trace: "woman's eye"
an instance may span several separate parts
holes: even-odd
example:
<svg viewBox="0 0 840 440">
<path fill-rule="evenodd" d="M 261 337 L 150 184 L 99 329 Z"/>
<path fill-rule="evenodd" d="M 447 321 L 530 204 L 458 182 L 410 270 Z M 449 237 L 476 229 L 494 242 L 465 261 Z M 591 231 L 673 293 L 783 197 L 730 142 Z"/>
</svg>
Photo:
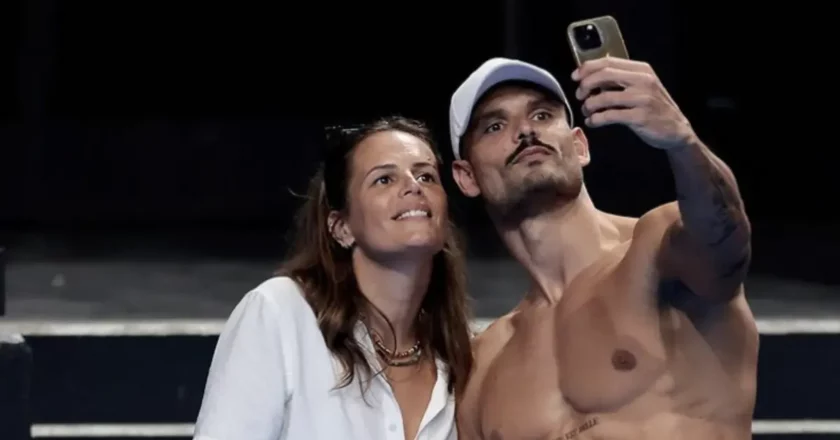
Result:
<svg viewBox="0 0 840 440">
<path fill-rule="evenodd" d="M 432 183 L 436 182 L 436 177 L 433 175 L 429 173 L 424 173 L 418 177 L 418 180 L 425 182 Z"/>
</svg>

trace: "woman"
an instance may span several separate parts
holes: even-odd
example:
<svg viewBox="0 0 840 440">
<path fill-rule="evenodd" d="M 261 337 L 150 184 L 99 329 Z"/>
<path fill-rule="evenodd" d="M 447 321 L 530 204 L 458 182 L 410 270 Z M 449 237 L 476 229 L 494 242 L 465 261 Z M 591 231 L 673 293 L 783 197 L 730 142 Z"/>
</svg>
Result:
<svg viewBox="0 0 840 440">
<path fill-rule="evenodd" d="M 194 438 L 205 440 L 299 440 L 455 439 L 454 398 L 463 388 L 472 362 L 463 261 L 448 217 L 447 198 L 441 183 L 439 156 L 430 135 L 420 123 L 402 118 L 390 118 L 351 130 L 343 129 L 333 139 L 323 166 L 311 183 L 308 198 L 298 218 L 297 242 L 279 277 L 270 279 L 245 296 L 232 313 L 217 343 Z"/>
</svg>

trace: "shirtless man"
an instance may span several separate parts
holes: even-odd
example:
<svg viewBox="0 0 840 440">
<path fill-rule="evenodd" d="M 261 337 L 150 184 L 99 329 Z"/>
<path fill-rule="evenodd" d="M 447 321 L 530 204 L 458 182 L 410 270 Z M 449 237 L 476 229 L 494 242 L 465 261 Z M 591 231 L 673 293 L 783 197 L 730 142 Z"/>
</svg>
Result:
<svg viewBox="0 0 840 440">
<path fill-rule="evenodd" d="M 556 79 L 543 69 L 517 61 L 494 58 L 480 67 L 452 95 L 450 127 L 455 157 L 453 176 L 464 195 L 482 198 L 504 244 L 529 273 L 532 285 L 518 307 L 489 326 L 476 340 L 474 371 L 458 407 L 461 439 L 513 440 L 598 439 L 644 440 L 715 439 L 749 439 L 755 399 L 758 333 L 742 287 L 750 259 L 750 227 L 732 172 L 701 141 L 648 64 L 609 57 L 587 63 L 573 73 L 587 126 L 625 125 L 651 147 L 662 150 L 670 160 L 679 200 L 655 208 L 636 220 L 597 210 L 583 185 L 582 169 L 590 161 L 588 141 L 582 129 L 573 125 L 569 102 Z M 617 83 L 623 90 L 605 89 Z"/>
</svg>

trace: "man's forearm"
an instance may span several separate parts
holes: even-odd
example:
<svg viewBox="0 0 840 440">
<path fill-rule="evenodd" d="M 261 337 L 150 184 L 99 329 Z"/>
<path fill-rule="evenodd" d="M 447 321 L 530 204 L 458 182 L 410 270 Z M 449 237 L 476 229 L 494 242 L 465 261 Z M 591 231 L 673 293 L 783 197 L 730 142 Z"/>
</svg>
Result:
<svg viewBox="0 0 840 440">
<path fill-rule="evenodd" d="M 677 199 L 685 231 L 696 240 L 708 247 L 718 262 L 720 271 L 735 271 L 749 259 L 750 237 L 750 226 L 738 188 L 735 177 L 727 166 L 698 140 L 686 146 L 668 151 L 669 159 L 675 179 Z"/>
</svg>

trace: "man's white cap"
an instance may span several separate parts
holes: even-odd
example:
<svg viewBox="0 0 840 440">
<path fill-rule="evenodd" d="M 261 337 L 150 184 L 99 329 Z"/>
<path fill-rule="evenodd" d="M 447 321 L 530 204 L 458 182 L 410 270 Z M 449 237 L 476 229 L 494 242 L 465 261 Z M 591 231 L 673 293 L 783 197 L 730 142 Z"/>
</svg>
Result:
<svg viewBox="0 0 840 440">
<path fill-rule="evenodd" d="M 475 104 L 488 90 L 499 83 L 514 80 L 530 82 L 545 88 L 551 92 L 555 93 L 565 104 L 569 125 L 573 126 L 573 114 L 565 94 L 556 78 L 545 70 L 529 63 L 505 58 L 494 58 L 485 62 L 466 79 L 453 94 L 451 99 L 449 119 L 451 141 L 455 160 L 460 159 L 460 139 L 464 134 L 469 124 L 472 111 Z"/>
</svg>

